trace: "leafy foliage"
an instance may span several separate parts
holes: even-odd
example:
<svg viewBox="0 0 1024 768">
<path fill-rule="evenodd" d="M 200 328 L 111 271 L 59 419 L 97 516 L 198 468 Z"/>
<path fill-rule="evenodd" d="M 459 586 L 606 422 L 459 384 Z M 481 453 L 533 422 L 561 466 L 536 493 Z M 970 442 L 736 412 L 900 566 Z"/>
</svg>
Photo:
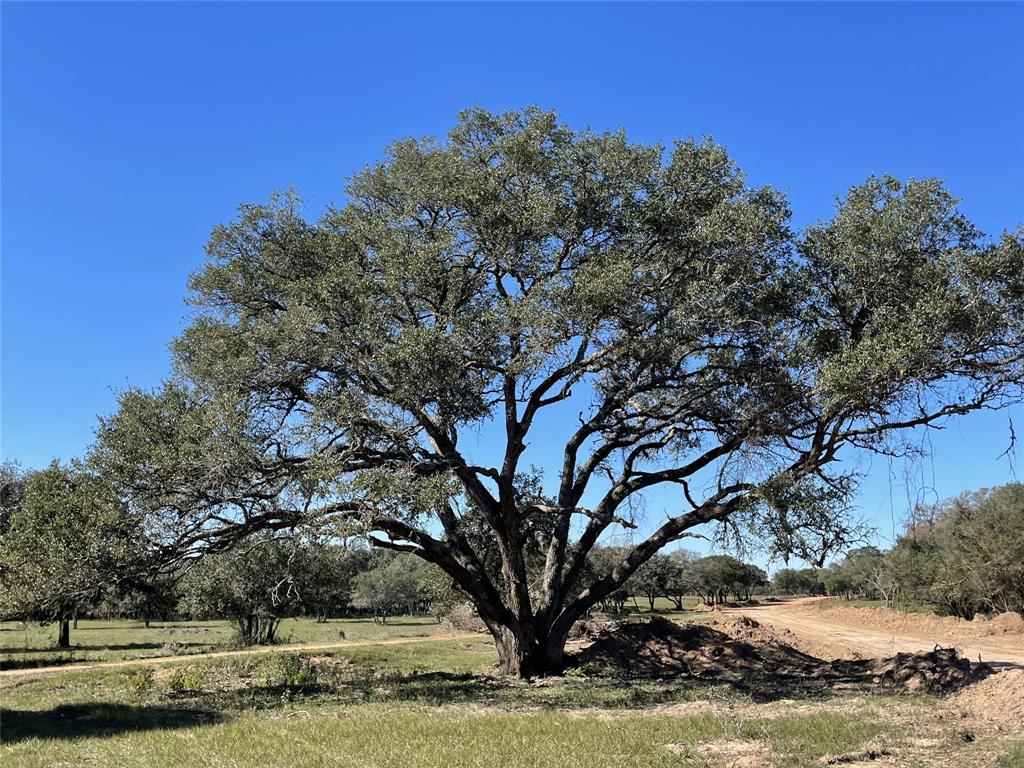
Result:
<svg viewBox="0 0 1024 768">
<path fill-rule="evenodd" d="M 119 412 L 103 422 L 93 458 L 153 520 L 168 557 L 229 545 L 254 531 L 324 524 L 341 533 L 362 532 L 378 546 L 416 555 L 444 570 L 472 600 L 497 641 L 504 668 L 520 675 L 555 667 L 573 621 L 613 594 L 662 547 L 714 522 L 745 538 L 753 531 L 772 553 L 821 563 L 860 538 L 844 504 L 857 478 L 837 468 L 841 452 L 862 449 L 900 454 L 902 431 L 975 410 L 1020 402 L 1024 354 L 1024 250 L 1018 233 L 987 242 L 939 181 L 872 178 L 840 199 L 833 219 L 796 233 L 784 197 L 772 188 L 751 188 L 724 149 L 709 140 L 677 142 L 670 151 L 628 142 L 624 133 L 575 132 L 538 108 L 498 115 L 477 109 L 464 112 L 446 140 L 401 141 L 349 184 L 346 204 L 309 222 L 294 192 L 241 208 L 238 219 L 213 231 L 206 266 L 190 283 L 199 315 L 174 346 L 179 380 L 154 393 L 126 392 Z M 663 484 L 679 490 L 679 507 L 607 569 L 588 564 L 597 542 L 617 528 L 636 526 L 646 493 Z M 548 417 L 562 430 L 561 464 L 549 486 L 521 466 L 536 424 Z M 473 454 L 463 436 L 488 424 L 503 433 L 497 463 Z"/>
<path fill-rule="evenodd" d="M 273 642 L 280 620 L 296 612 L 298 597 L 291 579 L 290 558 L 293 550 L 290 545 L 265 536 L 259 536 L 226 553 L 206 555 L 182 579 L 180 609 L 195 618 L 220 617 L 235 621 L 240 642 L 245 645 Z"/>
<path fill-rule="evenodd" d="M 16 505 L 12 505 L 8 526 L 0 542 L 0 570 L 3 580 L 0 595 L 0 610 L 4 615 L 44 621 L 68 620 L 81 608 L 96 601 L 107 586 L 114 585 L 138 572 L 145 562 L 146 545 L 140 520 L 125 507 L 101 478 L 76 465 L 62 465 L 55 462 L 45 469 L 32 473 L 25 478 Z"/>
</svg>

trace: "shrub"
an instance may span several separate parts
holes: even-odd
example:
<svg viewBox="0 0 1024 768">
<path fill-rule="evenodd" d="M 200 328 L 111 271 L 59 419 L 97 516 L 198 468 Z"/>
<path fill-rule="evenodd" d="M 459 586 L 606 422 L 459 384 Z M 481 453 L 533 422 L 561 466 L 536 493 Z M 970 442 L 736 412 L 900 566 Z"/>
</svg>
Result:
<svg viewBox="0 0 1024 768">
<path fill-rule="evenodd" d="M 168 690 L 174 693 L 178 693 L 188 691 L 198 691 L 202 690 L 205 683 L 204 677 L 200 671 L 196 669 L 187 667 L 175 671 L 167 681 Z"/>
<path fill-rule="evenodd" d="M 154 673 L 152 669 L 148 668 L 143 668 L 130 671 L 124 674 L 123 679 L 128 693 L 136 696 L 140 696 L 154 687 Z"/>
</svg>

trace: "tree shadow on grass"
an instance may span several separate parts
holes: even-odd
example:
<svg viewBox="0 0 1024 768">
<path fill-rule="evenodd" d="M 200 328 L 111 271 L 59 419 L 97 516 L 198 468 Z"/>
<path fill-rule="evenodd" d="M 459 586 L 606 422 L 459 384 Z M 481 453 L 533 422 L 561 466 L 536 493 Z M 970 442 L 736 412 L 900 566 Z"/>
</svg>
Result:
<svg viewBox="0 0 1024 768">
<path fill-rule="evenodd" d="M 136 731 L 189 727 L 216 723 L 224 718 L 218 713 L 206 710 L 143 706 L 133 706 L 111 703 L 89 703 L 83 704 L 60 705 L 50 710 L 35 711 L 17 710 L 3 710 L 0 716 L 0 743 L 11 744 L 35 738 L 44 739 L 74 739 L 110 736 Z"/>
<path fill-rule="evenodd" d="M 34 653 L 60 653 L 94 651 L 152 650 L 161 648 L 164 643 L 160 642 L 137 642 L 139 643 L 83 644 L 72 644 L 68 649 L 63 649 L 52 646 L 20 648 L 5 648 L 2 653 L 12 655 Z"/>
</svg>

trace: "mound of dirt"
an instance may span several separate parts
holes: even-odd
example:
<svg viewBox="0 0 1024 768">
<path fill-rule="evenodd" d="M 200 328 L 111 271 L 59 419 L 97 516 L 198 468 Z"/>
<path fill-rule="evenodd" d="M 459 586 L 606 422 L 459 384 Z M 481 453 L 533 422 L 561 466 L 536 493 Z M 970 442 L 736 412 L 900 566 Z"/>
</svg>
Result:
<svg viewBox="0 0 1024 768">
<path fill-rule="evenodd" d="M 734 614 L 717 616 L 710 621 L 711 625 L 733 638 L 756 645 L 775 644 L 784 644 L 818 659 L 860 659 L 864 657 L 848 645 L 816 641 L 799 637 L 786 628 L 777 628 L 763 624 L 750 617 Z"/>
<path fill-rule="evenodd" d="M 596 639 L 601 633 L 609 630 L 617 626 L 619 622 L 608 619 L 593 618 L 578 621 L 574 623 L 570 630 L 568 639 L 571 641 L 590 641 Z"/>
<path fill-rule="evenodd" d="M 963 689 L 952 697 L 951 702 L 954 707 L 973 717 L 1012 726 L 1024 727 L 1024 669 L 1002 671 Z"/>
<path fill-rule="evenodd" d="M 991 619 L 977 615 L 970 621 L 955 617 L 924 613 L 908 613 L 881 607 L 860 607 L 840 604 L 831 598 L 803 604 L 800 608 L 842 623 L 897 634 L 920 635 L 933 635 L 958 638 L 983 637 L 1011 633 L 1019 633 L 1024 637 L 1024 620 L 1019 613 L 1011 612 L 1002 613 Z"/>
<path fill-rule="evenodd" d="M 860 673 L 874 682 L 887 687 L 895 687 L 908 692 L 925 692 L 945 694 L 957 691 L 992 674 L 993 670 L 986 664 L 976 664 L 958 654 L 955 648 L 936 648 L 932 651 L 924 653 L 901 653 L 888 658 L 851 661 L 840 660 L 831 662 L 833 666 L 853 674 Z"/>
<path fill-rule="evenodd" d="M 690 677 L 720 679 L 733 682 L 759 680 L 768 685 L 782 681 L 822 681 L 836 684 L 873 687 L 880 686 L 909 692 L 924 691 L 942 694 L 953 692 L 990 674 L 992 669 L 959 656 L 955 649 L 937 648 L 929 653 L 901 654 L 881 659 L 839 659 L 827 661 L 797 649 L 787 642 L 789 633 L 781 634 L 747 617 L 723 617 L 710 624 L 678 624 L 656 616 L 648 621 L 623 623 L 600 631 L 593 643 L 576 656 L 574 664 L 606 674 L 630 677 Z"/>
<path fill-rule="evenodd" d="M 782 643 L 766 644 L 762 650 L 745 641 L 734 639 L 724 632 L 705 624 L 677 624 L 661 617 L 654 617 L 647 621 L 623 623 L 600 632 L 594 642 L 579 654 L 577 661 L 580 665 L 627 676 L 657 677 L 688 676 L 711 677 L 757 671 L 797 674 L 823 663 Z"/>
<path fill-rule="evenodd" d="M 1024 618 L 1019 612 L 1009 611 L 999 614 L 992 618 L 989 622 L 990 627 L 1002 633 L 1024 633 Z"/>
</svg>

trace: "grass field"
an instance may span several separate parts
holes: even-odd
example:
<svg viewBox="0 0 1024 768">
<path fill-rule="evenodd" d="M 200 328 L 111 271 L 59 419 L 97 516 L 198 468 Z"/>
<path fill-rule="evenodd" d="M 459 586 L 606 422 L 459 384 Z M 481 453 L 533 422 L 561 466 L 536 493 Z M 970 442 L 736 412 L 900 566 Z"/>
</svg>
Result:
<svg viewBox="0 0 1024 768">
<path fill-rule="evenodd" d="M 978 732 L 965 741 L 962 723 L 948 719 L 939 700 L 926 696 L 898 696 L 809 689 L 805 693 L 741 690 L 709 680 L 644 681 L 573 677 L 524 683 L 494 676 L 495 653 L 488 637 L 364 646 L 306 654 L 291 652 L 189 660 L 170 666 L 135 666 L 103 671 L 64 670 L 51 676 L 0 681 L 0 763 L 7 768 L 71 766 L 130 766 L 161 768 L 198 765 L 243 768 L 285 765 L 375 767 L 453 766 L 519 768 L 529 766 L 775 766 L 785 768 L 814 765 L 825 755 L 851 755 L 869 745 L 882 745 L 901 756 L 900 765 L 973 765 L 1005 768 L 1024 765 L 1024 740 L 1017 734 Z"/>
<path fill-rule="evenodd" d="M 57 628 L 55 624 L 41 626 L 33 623 L 0 622 L 0 668 L 30 668 L 34 666 L 92 661 L 112 661 L 147 657 L 201 653 L 233 647 L 234 626 L 225 621 L 152 622 L 148 629 L 142 622 L 122 621 L 79 620 L 77 629 L 71 629 L 71 650 L 61 651 L 56 649 Z M 336 619 L 322 625 L 308 618 L 285 619 L 278 632 L 280 645 L 342 643 L 342 631 L 346 641 L 363 641 L 409 637 L 424 637 L 442 631 L 433 617 L 394 617 L 385 625 L 376 624 L 371 618 Z"/>
<path fill-rule="evenodd" d="M 368 620 L 335 620 L 323 626 L 306 619 L 285 621 L 281 635 L 293 643 L 339 643 L 338 630 L 360 645 L 302 652 L 286 646 L 223 657 L 190 656 L 100 670 L 63 669 L 42 677 L 27 669 L 0 679 L 0 762 L 5 768 L 96 766 L 260 768 L 275 766 L 378 768 L 423 766 L 481 768 L 692 766 L 696 768 L 803 768 L 833 757 L 853 758 L 869 749 L 890 752 L 877 764 L 926 767 L 961 765 L 1024 768 L 1024 731 L 966 723 L 934 697 L 824 688 L 814 683 L 776 690 L 697 679 L 645 680 L 584 677 L 572 671 L 563 678 L 524 682 L 496 677 L 494 647 L 486 634 L 457 639 L 434 637 L 444 630 L 430 619 L 404 617 L 383 626 Z M 232 628 L 225 622 L 154 624 L 82 621 L 72 635 L 74 659 L 110 661 L 158 655 L 167 641 L 187 642 L 186 652 L 197 654 L 229 648 Z M 4 660 L 31 658 L 40 663 L 53 657 L 54 628 L 5 624 L 2 629 Z M 207 630 L 196 634 L 163 633 L 197 626 Z M 678 614 L 704 620 L 706 614 Z"/>
<path fill-rule="evenodd" d="M 234 648 L 234 626 L 226 621 L 152 622 L 148 629 L 143 622 L 122 620 L 108 621 L 82 619 L 71 633 L 71 649 L 56 650 L 57 625 L 0 621 L 0 669 L 25 669 L 47 665 L 65 665 L 80 662 L 105 662 L 150 657 L 187 655 Z M 431 636 L 445 631 L 432 616 L 395 616 L 382 626 L 369 618 L 342 618 L 319 624 L 308 618 L 284 619 L 278 632 L 278 644 L 282 646 L 366 641 Z M 670 602 L 659 597 L 655 609 L 671 618 L 704 619 L 704 614 L 674 611 Z M 696 598 L 688 598 L 684 605 L 691 608 L 697 603 Z M 626 608 L 634 613 L 635 607 L 630 603 Z M 639 606 L 645 612 L 648 605 L 644 602 Z"/>
</svg>

